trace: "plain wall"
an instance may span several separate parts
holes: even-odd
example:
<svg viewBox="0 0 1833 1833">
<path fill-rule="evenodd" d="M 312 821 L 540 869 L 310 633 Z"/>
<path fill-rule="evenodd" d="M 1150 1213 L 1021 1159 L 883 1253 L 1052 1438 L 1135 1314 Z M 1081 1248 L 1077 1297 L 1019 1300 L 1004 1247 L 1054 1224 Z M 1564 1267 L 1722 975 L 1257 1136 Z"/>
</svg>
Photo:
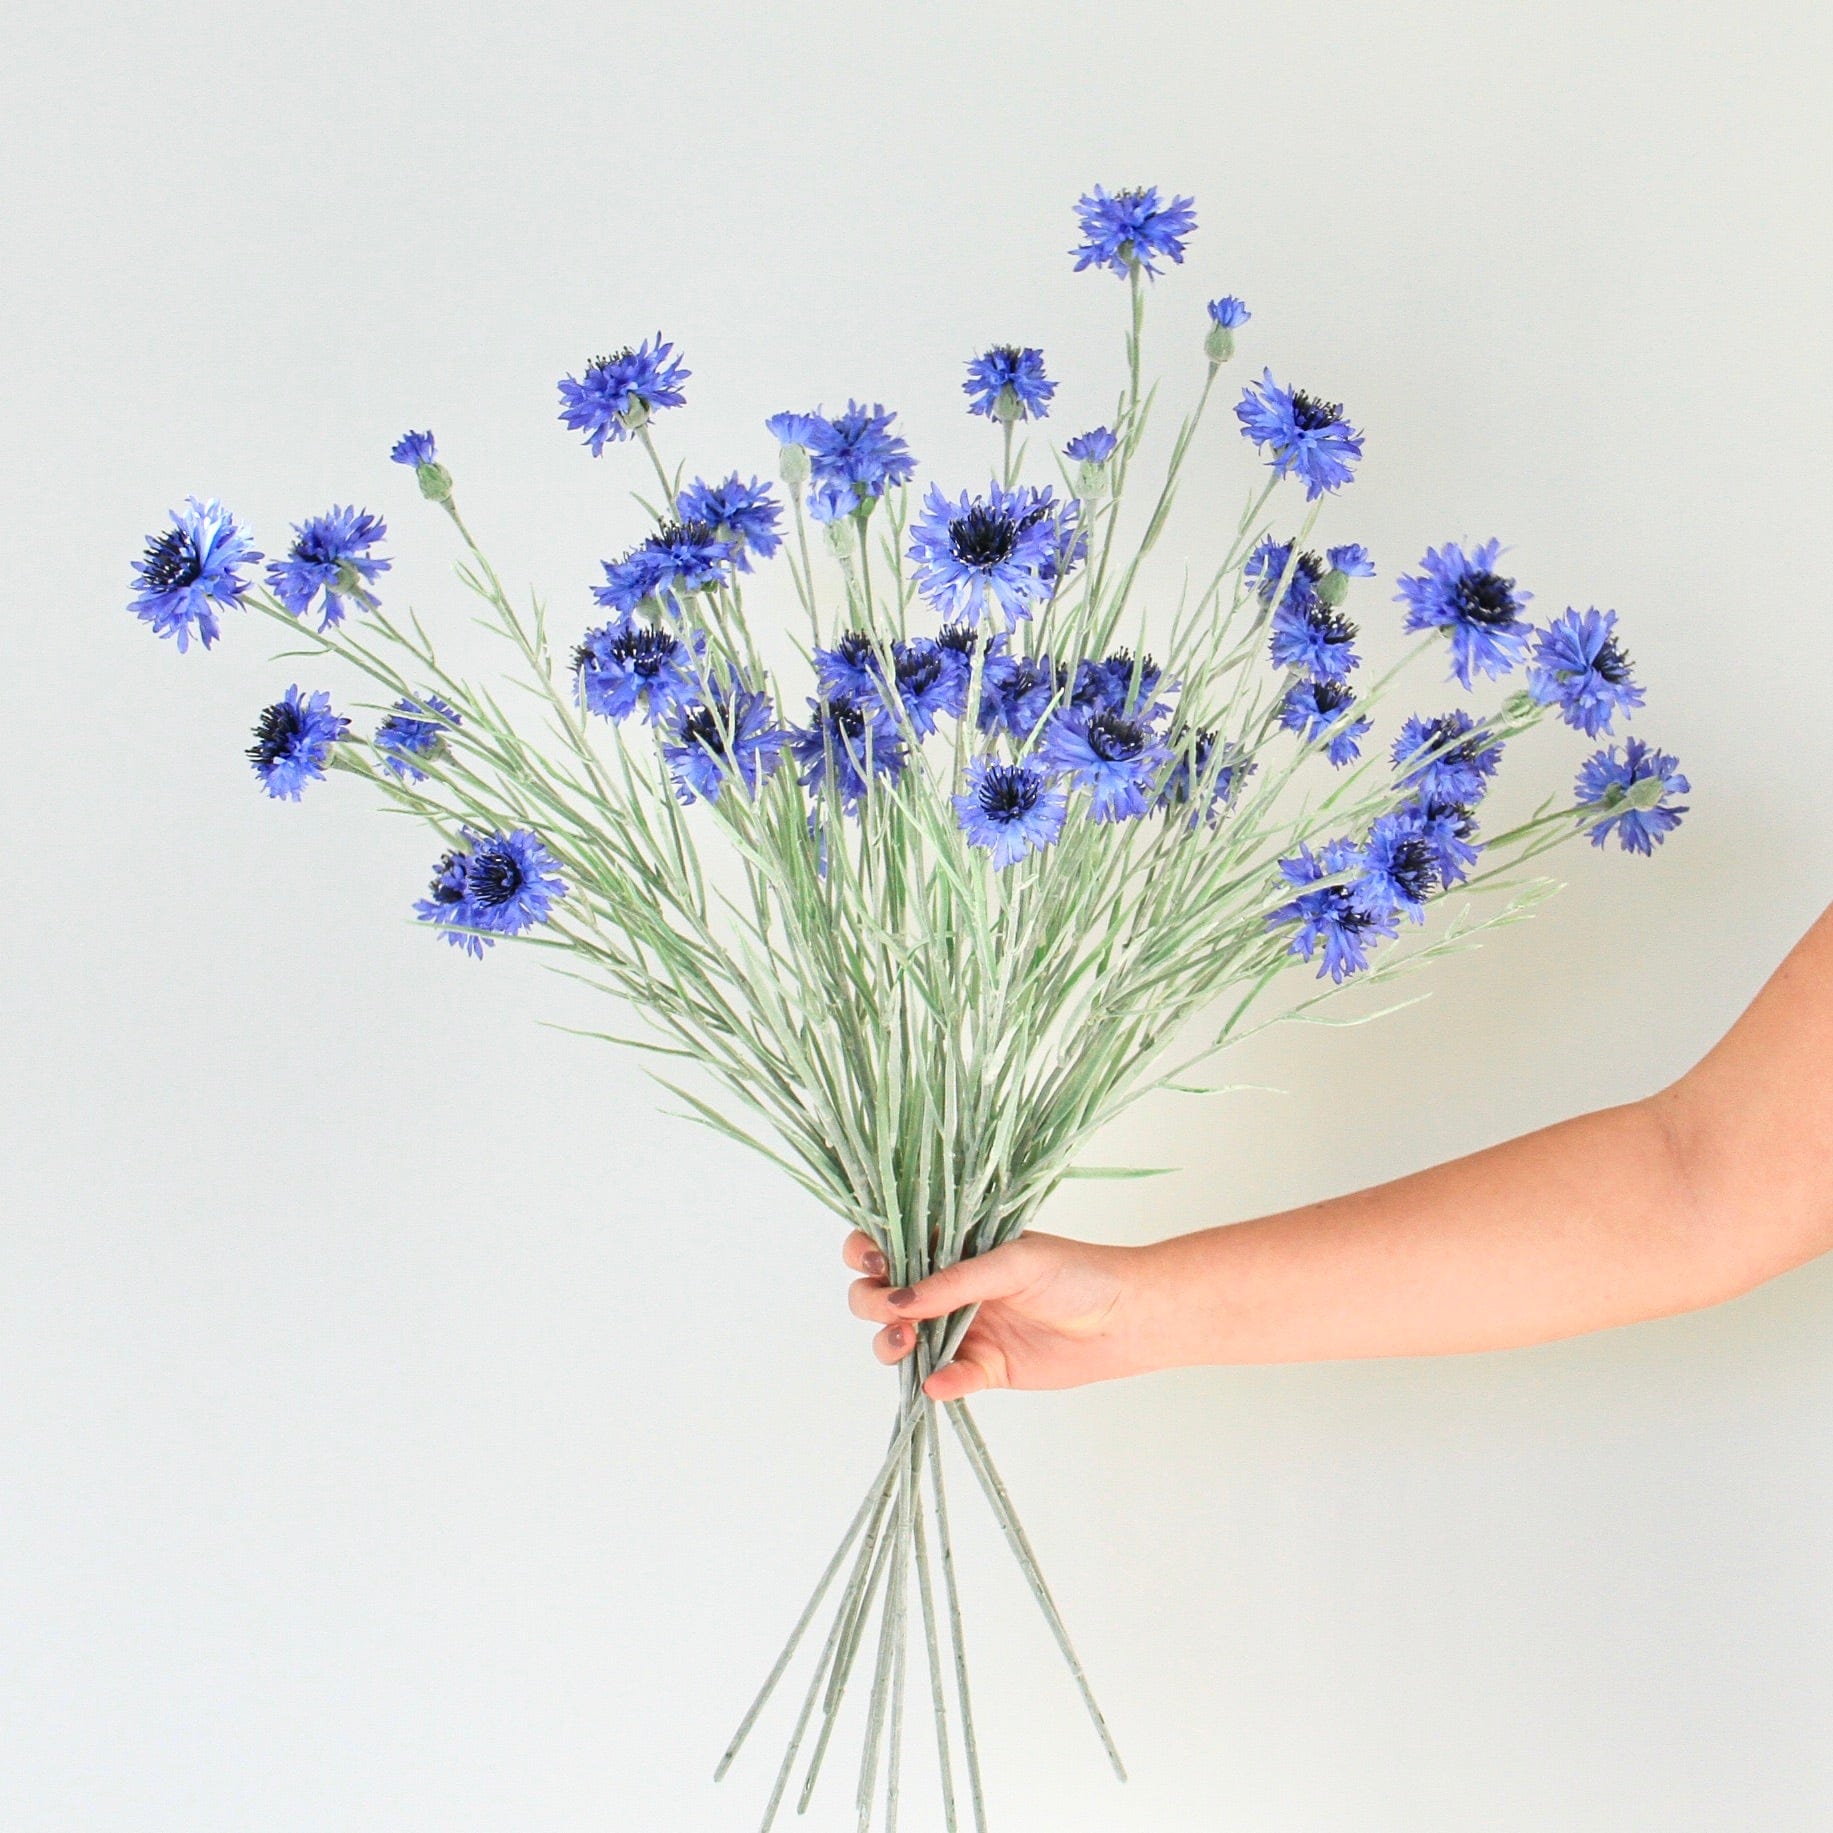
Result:
<svg viewBox="0 0 1833 1833">
<path fill-rule="evenodd" d="M 390 518 L 393 599 L 456 622 L 446 531 L 384 454 L 403 427 L 433 425 L 504 575 L 545 589 L 563 631 L 583 622 L 595 563 L 638 532 L 628 454 L 591 461 L 554 420 L 553 380 L 596 350 L 662 329 L 696 373 L 664 442 L 698 468 L 771 471 L 765 414 L 858 395 L 900 407 L 927 477 L 972 482 L 990 447 L 957 393 L 963 358 L 994 340 L 1040 342 L 1063 384 L 1052 435 L 1098 420 L 1116 382 L 1122 286 L 1069 268 L 1077 192 L 1149 181 L 1199 200 L 1191 261 L 1155 289 L 1149 361 L 1192 384 L 1204 298 L 1233 290 L 1253 304 L 1236 379 L 1265 362 L 1349 403 L 1369 456 L 1324 529 L 1374 548 L 1384 583 L 1357 603 L 1372 632 L 1396 625 L 1386 582 L 1433 541 L 1502 534 L 1539 607 L 1615 605 L 1650 698 L 1634 729 L 1676 751 L 1695 786 L 1687 825 L 1652 862 L 1567 849 L 1545 914 L 1435 973 L 1432 999 L 1362 1030 L 1271 1032 L 1229 1062 L 1229 1079 L 1285 1089 L 1139 1108 L 1098 1156 L 1186 1168 L 1158 1183 L 1078 1187 L 1053 1212 L 1062 1229 L 1134 1240 L 1323 1196 L 1661 1085 L 1695 1060 L 1833 893 L 1828 721 L 1828 26 L 1809 4 L 721 6 L 14 4 L 0 66 L 4 926 L 0 1282 L 0 1825 L 15 1833 L 751 1827 L 770 1740 L 717 1792 L 707 1772 L 876 1460 L 893 1394 L 843 1307 L 836 1225 L 764 1166 L 671 1118 L 631 1059 L 536 1024 L 581 1022 L 573 991 L 512 951 L 467 963 L 404 921 L 434 848 L 342 782 L 269 806 L 240 755 L 254 710 L 298 673 L 252 617 L 182 658 L 123 613 L 130 560 L 185 492 L 223 494 L 275 551 L 291 518 L 356 499 Z M 993 1397 L 981 1412 L 1135 1774 L 1112 1784 L 1023 1589 L 970 1496 L 958 1506 L 994 1826 L 1111 1833 L 1654 1833 L 1833 1826 L 1833 1269 L 1818 1264 L 1713 1313 L 1522 1353 L 1424 1363 L 1187 1373 L 1068 1395 Z M 1224 415 L 1170 535 L 1160 592 L 1250 471 Z M 1563 785 L 1585 746 L 1553 733 L 1522 757 L 1521 797 Z M 845 1775 L 808 1824 L 851 1825 Z"/>
</svg>

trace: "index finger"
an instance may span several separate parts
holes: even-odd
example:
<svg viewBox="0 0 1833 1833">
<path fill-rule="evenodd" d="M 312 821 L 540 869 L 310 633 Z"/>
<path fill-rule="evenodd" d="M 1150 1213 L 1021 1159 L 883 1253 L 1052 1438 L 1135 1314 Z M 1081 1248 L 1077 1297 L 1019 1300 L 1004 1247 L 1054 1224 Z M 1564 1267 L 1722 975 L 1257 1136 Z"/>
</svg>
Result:
<svg viewBox="0 0 1833 1833">
<path fill-rule="evenodd" d="M 873 1277 L 883 1278 L 887 1270 L 885 1258 L 867 1233 L 856 1230 L 848 1236 L 843 1246 L 842 1255 L 845 1264 L 855 1271 Z"/>
</svg>

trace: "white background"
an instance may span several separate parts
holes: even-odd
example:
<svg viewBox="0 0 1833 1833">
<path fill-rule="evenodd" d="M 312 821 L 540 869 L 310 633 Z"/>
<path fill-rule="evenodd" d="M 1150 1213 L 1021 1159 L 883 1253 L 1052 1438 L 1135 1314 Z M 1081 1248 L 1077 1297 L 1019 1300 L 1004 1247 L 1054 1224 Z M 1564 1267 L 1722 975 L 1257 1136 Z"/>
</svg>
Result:
<svg viewBox="0 0 1833 1833">
<path fill-rule="evenodd" d="M 859 395 L 898 406 L 928 476 L 972 482 L 991 436 L 961 412 L 960 363 L 993 340 L 1041 342 L 1062 382 L 1055 436 L 1097 420 L 1115 382 L 1122 287 L 1065 259 L 1080 189 L 1151 182 L 1198 198 L 1191 262 L 1156 288 L 1150 359 L 1190 386 L 1204 298 L 1234 290 L 1255 307 L 1241 356 L 1349 402 L 1369 457 L 1322 532 L 1371 545 L 1384 575 L 1356 604 L 1383 648 L 1391 575 L 1433 541 L 1501 534 L 1540 607 L 1615 605 L 1650 695 L 1637 729 L 1678 752 L 1696 787 L 1688 825 L 1654 861 L 1562 855 L 1568 890 L 1540 920 L 1437 974 L 1431 1001 L 1361 1031 L 1276 1033 L 1229 1066 L 1289 1092 L 1143 1107 L 1102 1155 L 1188 1169 L 1060 1203 L 1062 1228 L 1137 1240 L 1347 1189 L 1665 1082 L 1710 1043 L 1833 892 L 1828 726 L 1828 30 L 1809 5 L 862 6 L 27 4 L 11 9 L 0 81 L 4 721 L 4 1234 L 0 1275 L 0 1824 L 13 1833 L 748 1828 L 762 1796 L 762 1754 L 715 1792 L 709 1767 L 875 1460 L 892 1394 L 843 1307 L 835 1225 L 742 1153 L 657 1111 L 632 1062 L 534 1023 L 580 1016 L 570 990 L 509 950 L 470 964 L 402 921 L 432 849 L 341 782 L 284 807 L 259 799 L 240 754 L 254 710 L 295 676 L 253 618 L 183 658 L 124 615 L 129 560 L 186 491 L 227 496 L 274 552 L 292 519 L 353 498 L 389 515 L 394 599 L 456 624 L 445 531 L 384 454 L 404 426 L 433 424 L 500 569 L 549 592 L 562 631 L 583 621 L 594 564 L 638 533 L 627 453 L 592 462 L 554 420 L 553 380 L 597 350 L 663 329 L 694 368 L 690 405 L 659 429 L 698 468 L 770 470 L 765 414 Z M 972 1497 L 964 1559 L 996 1827 L 1266 1833 L 1826 1828 L 1833 1820 L 1833 1269 L 1818 1265 L 1715 1313 L 1526 1353 L 1433 1363 L 1188 1373 L 1065 1396 L 994 1398 L 982 1413 L 1136 1774 L 1110 1782 L 1050 1649 Z M 1166 549 L 1193 551 L 1246 480 L 1249 454 L 1220 424 Z M 1565 781 L 1584 746 L 1559 733 L 1515 759 L 1521 801 Z M 844 1778 L 811 1823 L 846 1825 Z"/>
</svg>

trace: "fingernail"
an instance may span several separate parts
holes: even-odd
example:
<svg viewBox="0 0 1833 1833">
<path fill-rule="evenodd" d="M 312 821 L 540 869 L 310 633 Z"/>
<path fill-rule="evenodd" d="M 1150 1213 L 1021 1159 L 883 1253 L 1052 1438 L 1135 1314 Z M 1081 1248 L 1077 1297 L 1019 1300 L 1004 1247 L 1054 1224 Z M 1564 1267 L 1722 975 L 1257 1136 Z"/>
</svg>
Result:
<svg viewBox="0 0 1833 1833">
<path fill-rule="evenodd" d="M 888 1265 L 885 1255 L 873 1249 L 867 1253 L 863 1261 L 863 1270 L 871 1277 L 884 1277 L 888 1270 Z"/>
<path fill-rule="evenodd" d="M 913 1288 L 907 1286 L 893 1290 L 887 1294 L 887 1302 L 894 1307 L 901 1308 L 913 1302 L 915 1296 Z"/>
<path fill-rule="evenodd" d="M 906 1326 L 896 1325 L 890 1328 L 887 1339 L 891 1347 L 898 1349 L 905 1347 L 909 1337 L 909 1332 Z"/>
</svg>

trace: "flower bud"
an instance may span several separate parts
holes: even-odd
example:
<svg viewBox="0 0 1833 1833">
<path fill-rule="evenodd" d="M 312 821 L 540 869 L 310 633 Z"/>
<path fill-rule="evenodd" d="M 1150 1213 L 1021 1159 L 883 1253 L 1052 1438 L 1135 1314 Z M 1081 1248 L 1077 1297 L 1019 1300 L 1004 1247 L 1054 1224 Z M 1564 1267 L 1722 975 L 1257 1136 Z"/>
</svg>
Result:
<svg viewBox="0 0 1833 1833">
<path fill-rule="evenodd" d="M 1204 351 L 1212 365 L 1219 365 L 1231 359 L 1236 350 L 1233 328 L 1213 323 L 1204 340 Z"/>
<path fill-rule="evenodd" d="M 779 455 L 779 473 L 782 480 L 791 491 L 798 490 L 809 478 L 811 466 L 807 448 L 791 440 L 781 445 Z"/>
<path fill-rule="evenodd" d="M 1349 575 L 1340 569 L 1333 567 L 1323 574 L 1314 587 L 1317 598 L 1327 607 L 1334 608 L 1342 604 L 1347 595 L 1349 584 Z"/>
<path fill-rule="evenodd" d="M 1077 494 L 1083 499 L 1092 503 L 1100 500 L 1108 493 L 1109 469 L 1106 463 L 1084 460 L 1079 463 L 1077 478 Z"/>
<path fill-rule="evenodd" d="M 448 470 L 440 463 L 435 461 L 416 465 L 415 473 L 418 485 L 423 497 L 430 501 L 443 504 L 449 502 L 453 495 L 453 480 Z"/>
<path fill-rule="evenodd" d="M 1001 387 L 992 405 L 991 416 L 1002 425 L 1011 425 L 1025 417 L 1025 410 L 1014 387 L 1009 383 Z"/>
</svg>

